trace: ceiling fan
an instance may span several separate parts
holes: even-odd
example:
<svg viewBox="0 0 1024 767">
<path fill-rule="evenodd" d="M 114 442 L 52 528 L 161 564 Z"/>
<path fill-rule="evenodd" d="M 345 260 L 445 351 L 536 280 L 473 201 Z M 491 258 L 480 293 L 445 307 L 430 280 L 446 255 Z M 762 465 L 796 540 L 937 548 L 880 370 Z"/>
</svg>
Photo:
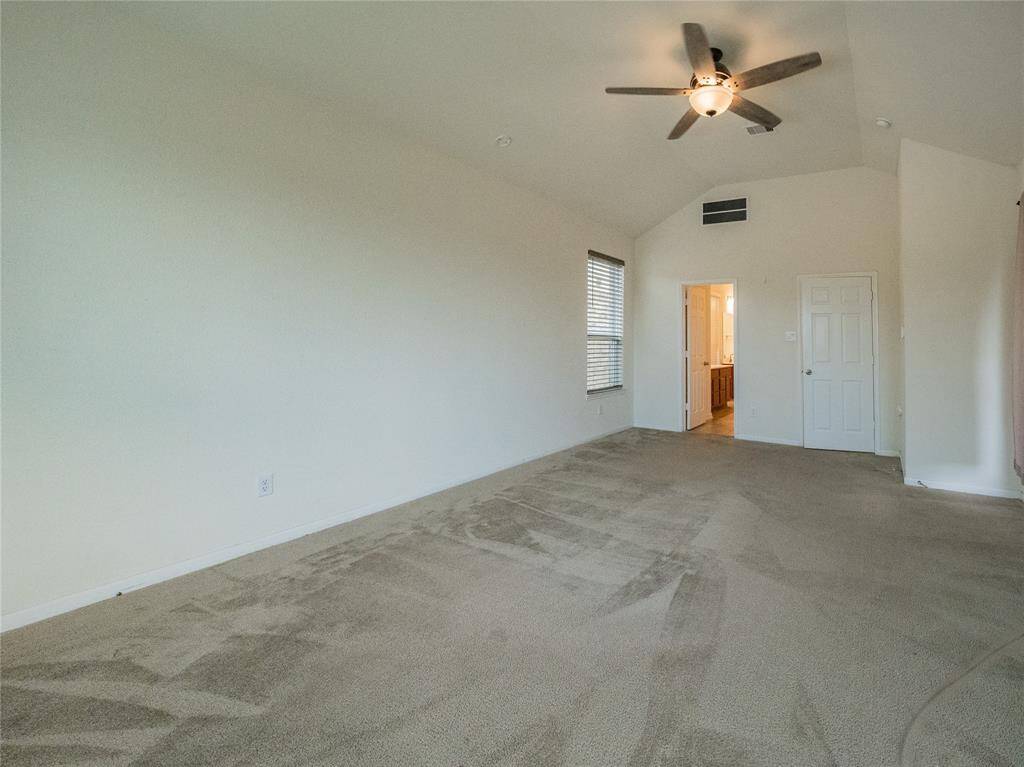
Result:
<svg viewBox="0 0 1024 767">
<path fill-rule="evenodd" d="M 694 71 L 688 88 L 611 87 L 604 90 L 610 94 L 647 95 L 684 95 L 689 97 L 690 107 L 668 135 L 669 140 L 679 139 L 701 116 L 713 117 L 725 111 L 731 111 L 771 131 L 781 123 L 780 117 L 739 95 L 738 91 L 747 90 L 795 75 L 821 65 L 821 57 L 817 51 L 773 62 L 733 76 L 722 62 L 722 50 L 710 47 L 702 25 L 685 22 L 682 27 L 686 51 Z"/>
</svg>

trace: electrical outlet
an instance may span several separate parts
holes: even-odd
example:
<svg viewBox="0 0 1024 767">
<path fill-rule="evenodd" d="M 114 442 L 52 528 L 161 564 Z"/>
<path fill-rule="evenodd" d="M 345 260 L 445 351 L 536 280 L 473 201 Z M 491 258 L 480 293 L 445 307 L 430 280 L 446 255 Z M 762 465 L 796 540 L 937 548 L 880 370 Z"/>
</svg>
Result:
<svg viewBox="0 0 1024 767">
<path fill-rule="evenodd" d="M 604 410 L 603 409 L 603 404 L 599 403 L 598 408 L 598 413 L 599 415 L 603 415 Z"/>
<path fill-rule="evenodd" d="M 273 473 L 268 475 L 262 476 L 258 479 L 258 497 L 266 496 L 274 493 L 274 477 Z"/>
<path fill-rule="evenodd" d="M 752 417 L 756 417 L 757 415 L 757 408 L 753 406 L 751 406 L 749 410 L 751 418 Z"/>
</svg>

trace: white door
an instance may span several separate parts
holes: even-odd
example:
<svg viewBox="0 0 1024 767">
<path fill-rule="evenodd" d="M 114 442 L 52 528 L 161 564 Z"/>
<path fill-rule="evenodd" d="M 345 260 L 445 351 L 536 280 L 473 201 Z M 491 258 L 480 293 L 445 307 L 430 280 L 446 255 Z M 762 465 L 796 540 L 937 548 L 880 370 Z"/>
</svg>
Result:
<svg viewBox="0 0 1024 767">
<path fill-rule="evenodd" d="M 804 446 L 810 448 L 873 452 L 874 444 L 874 363 L 871 279 L 867 277 L 802 277 L 801 285 L 802 361 Z"/>
<path fill-rule="evenodd" d="M 711 376 L 709 359 L 709 286 L 691 286 L 686 288 L 687 332 L 687 429 L 693 429 L 711 419 Z"/>
</svg>

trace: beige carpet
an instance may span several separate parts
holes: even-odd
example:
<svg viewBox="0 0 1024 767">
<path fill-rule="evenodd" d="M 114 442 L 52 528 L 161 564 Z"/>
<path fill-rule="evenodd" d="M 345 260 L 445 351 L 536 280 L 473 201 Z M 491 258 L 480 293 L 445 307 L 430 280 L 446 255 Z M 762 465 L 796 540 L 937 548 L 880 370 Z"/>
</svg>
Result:
<svg viewBox="0 0 1024 767">
<path fill-rule="evenodd" d="M 4 635 L 2 650 L 3 767 L 19 765 L 738 765 L 1018 765 L 1024 763 L 1024 513 L 1022 504 L 904 487 L 895 460 L 642 430 L 632 430 L 446 493 Z"/>
</svg>

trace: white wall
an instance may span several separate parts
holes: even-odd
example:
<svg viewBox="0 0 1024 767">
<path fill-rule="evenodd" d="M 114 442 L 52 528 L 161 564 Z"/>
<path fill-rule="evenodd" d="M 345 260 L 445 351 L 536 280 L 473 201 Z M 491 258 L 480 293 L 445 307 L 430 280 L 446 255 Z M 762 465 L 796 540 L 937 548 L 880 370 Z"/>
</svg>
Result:
<svg viewBox="0 0 1024 767">
<path fill-rule="evenodd" d="M 638 425 L 679 431 L 682 427 L 682 405 L 680 285 L 683 281 L 711 281 L 736 277 L 736 434 L 798 445 L 802 439 L 801 389 L 799 345 L 784 340 L 785 331 L 798 330 L 799 296 L 797 276 L 801 274 L 877 271 L 879 290 L 882 449 L 899 450 L 900 434 L 896 412 L 900 390 L 899 313 L 897 275 L 898 222 L 896 178 L 864 167 L 716 187 L 639 238 L 636 243 L 635 318 L 635 418 Z M 700 204 L 705 200 L 748 196 L 751 220 L 744 223 L 700 226 Z"/>
<path fill-rule="evenodd" d="M 1012 278 L 1020 180 L 1016 170 L 904 139 L 901 146 L 900 168 L 902 299 L 905 326 L 906 426 L 905 473 L 909 481 L 936 487 L 994 494 L 1017 495 L 1020 487 L 1012 470 L 1009 360 L 1012 346 Z"/>
<path fill-rule="evenodd" d="M 288 535 L 379 508 L 631 425 L 631 392 L 588 402 L 585 393 L 585 272 L 588 247 L 631 261 L 631 239 L 412 143 L 357 125 L 342 104 L 291 97 L 241 68 L 135 28 L 104 5 L 4 4 L 3 13 L 3 613 L 7 627 L 113 593 L 112 589 L 181 571 Z M 256 498 L 256 477 L 274 472 L 275 495 Z"/>
</svg>

